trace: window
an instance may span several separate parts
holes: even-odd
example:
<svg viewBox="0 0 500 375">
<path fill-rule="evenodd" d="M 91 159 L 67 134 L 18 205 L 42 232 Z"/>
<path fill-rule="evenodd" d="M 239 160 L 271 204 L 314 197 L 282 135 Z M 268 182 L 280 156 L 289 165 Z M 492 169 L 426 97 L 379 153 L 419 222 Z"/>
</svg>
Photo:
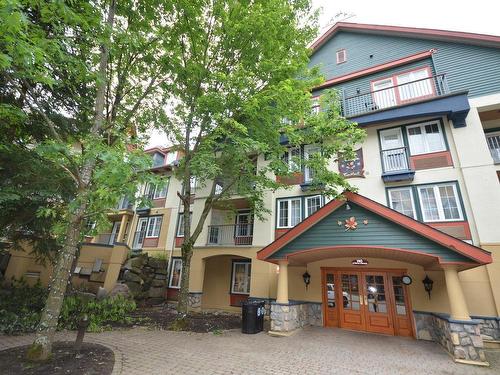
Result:
<svg viewBox="0 0 500 375">
<path fill-rule="evenodd" d="M 320 111 L 320 106 L 319 97 L 314 97 L 313 99 L 312 97 L 311 109 L 311 113 L 314 114 L 318 114 Z"/>
<path fill-rule="evenodd" d="M 148 184 L 145 189 L 145 196 L 149 199 L 158 199 L 165 198 L 167 194 L 170 178 L 166 178 L 168 179 L 162 184 L 157 186 L 153 184 Z"/>
<path fill-rule="evenodd" d="M 427 222 L 438 221 L 452 221 L 463 220 L 463 216 L 458 197 L 457 189 L 455 184 L 442 184 L 436 185 L 420 186 L 417 188 L 422 211 L 423 220 Z"/>
<path fill-rule="evenodd" d="M 289 148 L 283 155 L 282 159 L 284 163 L 288 165 L 289 171 L 295 172 L 300 171 L 300 163 L 301 151 L 299 147 L 294 147 L 296 148 Z"/>
<path fill-rule="evenodd" d="M 310 156 L 320 153 L 320 147 L 316 145 L 307 145 L 305 146 L 304 147 L 304 157 L 307 161 L 308 160 Z M 309 182 L 313 180 L 314 178 L 314 170 L 310 167 L 305 167 L 305 179 L 304 177 L 305 182 Z"/>
<path fill-rule="evenodd" d="M 301 198 L 293 198 L 291 199 L 286 199 L 278 200 L 278 228 L 291 228 L 300 223 L 302 215 L 301 208 Z"/>
<path fill-rule="evenodd" d="M 183 213 L 179 213 L 178 223 L 177 232 L 177 237 L 184 237 L 184 215 Z M 193 213 L 190 213 L 190 217 L 192 214 Z"/>
<path fill-rule="evenodd" d="M 407 128 L 408 139 L 411 155 L 416 155 L 435 152 L 443 151 L 447 150 L 445 145 L 444 136 L 441 125 L 439 121 L 433 121 L 420 124 L 409 126 Z"/>
<path fill-rule="evenodd" d="M 311 215 L 321 208 L 322 206 L 322 200 L 320 195 L 316 195 L 316 196 L 305 197 L 305 217 L 307 217 Z"/>
<path fill-rule="evenodd" d="M 177 152 L 175 151 L 169 151 L 166 158 L 166 164 L 169 165 L 173 163 L 177 158 Z"/>
<path fill-rule="evenodd" d="M 341 49 L 336 52 L 336 60 L 337 64 L 340 64 L 346 62 L 347 58 L 346 50 L 345 49 Z"/>
<path fill-rule="evenodd" d="M 416 218 L 416 214 L 415 207 L 413 199 L 413 193 L 411 187 L 404 187 L 406 188 L 389 189 L 389 203 L 391 208 L 409 217 Z"/>
<path fill-rule="evenodd" d="M 233 264 L 232 274 L 231 293 L 236 294 L 250 294 L 251 262 L 242 262 L 234 261 Z"/>
<path fill-rule="evenodd" d="M 151 237 L 156 238 L 154 237 L 159 237 L 160 230 L 162 222 L 162 217 L 160 216 L 149 217 L 148 221 L 146 233 L 146 237 Z"/>
<path fill-rule="evenodd" d="M 190 179 L 190 189 L 191 193 L 194 192 L 197 186 L 197 180 L 195 176 L 191 176 Z"/>
<path fill-rule="evenodd" d="M 164 165 L 165 157 L 164 155 L 158 152 L 157 152 L 153 154 L 153 166 L 154 168 L 157 167 Z"/>
<path fill-rule="evenodd" d="M 433 88 L 429 78 L 431 74 L 430 68 L 426 67 L 420 69 L 400 74 L 396 76 L 396 82 L 398 86 L 400 101 L 404 102 L 411 100 L 415 98 L 423 97 L 433 95 Z"/>
<path fill-rule="evenodd" d="M 169 288 L 176 288 L 176 289 L 180 288 L 181 283 L 182 271 L 182 259 L 178 258 L 173 258 L 171 268 L 169 282 Z"/>
</svg>

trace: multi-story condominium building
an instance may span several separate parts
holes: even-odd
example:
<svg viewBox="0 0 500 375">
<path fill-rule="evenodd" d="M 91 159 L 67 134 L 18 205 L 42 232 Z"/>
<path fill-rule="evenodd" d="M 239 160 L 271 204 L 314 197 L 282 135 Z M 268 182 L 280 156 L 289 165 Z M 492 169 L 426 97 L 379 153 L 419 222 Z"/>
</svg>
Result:
<svg viewBox="0 0 500 375">
<path fill-rule="evenodd" d="M 326 89 L 337 89 L 341 95 L 343 115 L 366 130 L 367 138 L 358 148 L 356 160 L 331 161 L 331 167 L 347 177 L 358 193 L 347 193 L 344 200 L 328 200 L 319 192 L 308 189 L 312 172 L 304 168 L 286 181 L 290 188 L 265 193 L 266 204 L 273 212 L 263 221 L 255 219 L 244 197 L 234 197 L 231 202 L 237 210 L 228 210 L 221 206 L 213 209 L 195 246 L 190 275 L 190 304 L 195 309 L 220 309 L 238 311 L 243 300 L 262 299 L 271 302 L 271 329 L 282 334 L 307 324 L 405 336 L 438 341 L 459 361 L 484 362 L 483 345 L 500 341 L 500 37 L 448 31 L 345 23 L 337 23 L 312 45 L 311 66 L 319 66 L 327 80 L 313 91 L 313 110 L 321 110 L 318 99 Z M 183 238 L 178 191 L 182 190 L 182 183 L 171 176 L 167 187 L 142 187 L 153 203 L 151 208 L 132 208 L 124 201 L 116 212 L 110 234 L 93 239 L 93 243 L 124 243 L 132 250 L 166 254 L 169 259 L 168 298 L 174 300 L 180 284 L 181 261 L 180 248 Z M 180 156 L 171 149 L 149 149 L 157 171 L 169 175 Z M 208 192 L 193 180 L 193 223 L 197 222 Z M 320 150 L 320 145 L 304 145 L 299 148 L 289 148 L 286 156 L 307 155 Z M 257 168 L 266 164 L 264 157 L 258 156 Z"/>
</svg>

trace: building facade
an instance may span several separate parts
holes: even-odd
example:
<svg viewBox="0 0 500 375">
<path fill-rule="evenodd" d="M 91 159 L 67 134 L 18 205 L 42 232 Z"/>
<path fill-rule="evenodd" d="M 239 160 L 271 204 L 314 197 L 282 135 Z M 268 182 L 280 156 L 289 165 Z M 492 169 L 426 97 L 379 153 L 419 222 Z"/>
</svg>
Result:
<svg viewBox="0 0 500 375">
<path fill-rule="evenodd" d="M 313 92 L 313 110 L 319 110 L 319 99 L 326 89 L 337 89 L 341 94 L 343 115 L 366 130 L 367 138 L 358 147 L 356 160 L 331 161 L 331 169 L 341 172 L 358 191 L 331 202 L 319 192 L 307 188 L 313 172 L 299 167 L 293 178 L 285 179 L 290 188 L 265 193 L 266 206 L 273 212 L 264 220 L 256 220 L 245 197 L 234 197 L 231 201 L 234 210 L 214 207 L 195 246 L 190 277 L 190 302 L 193 309 L 239 311 L 242 302 L 249 299 L 267 300 L 271 306 L 271 327 L 273 332 L 283 334 L 308 324 L 414 337 L 439 342 L 459 362 L 484 363 L 483 347 L 500 343 L 500 37 L 435 30 L 345 23 L 337 23 L 312 45 L 311 66 L 319 66 L 326 81 Z M 131 207 L 124 199 L 111 218 L 113 223 L 108 234 L 90 239 L 86 247 L 123 244 L 133 251 L 163 254 L 169 259 L 167 299 L 175 300 L 180 283 L 181 270 L 180 247 L 183 241 L 181 207 L 177 192 L 182 190 L 182 183 L 171 176 L 167 186 L 144 186 L 141 191 L 152 199 L 152 208 Z M 150 149 L 157 172 L 170 175 L 180 154 L 170 149 Z M 197 223 L 208 191 L 193 179 L 192 223 Z M 289 148 L 284 158 L 320 152 L 320 145 L 304 145 L 299 148 Z M 266 164 L 264 157 L 258 156 L 257 168 Z"/>
</svg>

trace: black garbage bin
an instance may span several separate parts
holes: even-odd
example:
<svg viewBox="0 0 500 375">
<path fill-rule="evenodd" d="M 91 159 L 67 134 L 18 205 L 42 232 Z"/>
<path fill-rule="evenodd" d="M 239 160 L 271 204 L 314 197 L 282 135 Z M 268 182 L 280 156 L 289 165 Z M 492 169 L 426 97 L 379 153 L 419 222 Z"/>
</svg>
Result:
<svg viewBox="0 0 500 375">
<path fill-rule="evenodd" d="M 264 302 L 251 301 L 242 303 L 242 333 L 249 334 L 254 334 L 263 331 L 263 327 L 265 311 Z"/>
</svg>

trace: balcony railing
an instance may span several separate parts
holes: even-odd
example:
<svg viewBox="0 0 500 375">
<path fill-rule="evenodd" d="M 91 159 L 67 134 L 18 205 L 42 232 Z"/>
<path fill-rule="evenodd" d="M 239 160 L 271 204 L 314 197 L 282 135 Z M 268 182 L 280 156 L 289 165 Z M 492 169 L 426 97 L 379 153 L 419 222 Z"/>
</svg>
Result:
<svg viewBox="0 0 500 375">
<path fill-rule="evenodd" d="M 93 237 L 92 242 L 93 243 L 99 244 L 112 245 L 116 242 L 118 234 L 119 233 L 102 233 L 104 234 L 99 234 Z"/>
<path fill-rule="evenodd" d="M 359 93 L 353 96 L 343 97 L 342 101 L 343 115 L 346 117 L 352 117 L 380 110 L 398 106 L 427 99 L 432 97 L 441 96 L 449 93 L 444 74 L 433 76 L 377 90 L 370 91 L 365 93 Z"/>
<path fill-rule="evenodd" d="M 253 223 L 246 224 L 224 225 L 208 225 L 208 234 L 207 245 L 213 246 L 216 245 L 224 246 L 247 245 L 252 245 L 253 235 Z"/>
<path fill-rule="evenodd" d="M 500 163 L 500 133 L 496 133 L 494 134 L 486 135 L 486 138 L 490 152 L 495 163 Z"/>
<path fill-rule="evenodd" d="M 400 171 L 409 171 L 408 155 L 406 147 L 400 147 L 381 151 L 381 157 L 383 165 L 383 172 L 388 173 Z"/>
</svg>

